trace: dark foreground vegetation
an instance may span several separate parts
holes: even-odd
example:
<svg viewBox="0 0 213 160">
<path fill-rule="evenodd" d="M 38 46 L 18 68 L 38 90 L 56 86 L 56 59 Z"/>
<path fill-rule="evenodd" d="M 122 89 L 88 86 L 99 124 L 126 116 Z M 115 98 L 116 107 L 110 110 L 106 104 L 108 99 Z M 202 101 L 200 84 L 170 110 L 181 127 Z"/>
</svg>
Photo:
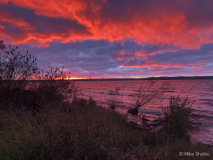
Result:
<svg viewBox="0 0 213 160">
<path fill-rule="evenodd" d="M 193 145 L 188 139 L 186 134 L 181 131 L 187 128 L 180 125 L 181 136 L 179 136 L 178 126 L 174 125 L 171 118 L 170 126 L 155 133 L 146 133 L 138 129 L 135 129 L 127 123 L 125 117 L 112 110 L 108 110 L 98 106 L 92 99 L 88 100 L 81 99 L 79 100 L 75 100 L 71 103 L 59 101 L 53 102 L 47 104 L 35 114 L 30 111 L 16 109 L 12 103 L 8 106 L 1 104 L 0 121 L 0 159 L 5 160 L 13 160 L 17 159 L 21 160 L 36 159 L 74 159 L 89 159 L 93 160 L 98 159 L 102 160 L 103 159 L 180 159 L 179 152 L 189 152 L 193 153 L 198 152 L 210 153 L 210 156 L 200 157 L 190 157 L 184 156 L 185 159 L 212 159 L 213 154 L 210 150 L 200 143 Z"/>
<path fill-rule="evenodd" d="M 63 79 L 63 71 L 58 69 L 46 71 L 44 77 L 39 77 L 38 69 L 35 64 L 36 59 L 30 58 L 27 54 L 20 58 L 20 54 L 16 53 L 14 49 L 7 53 L 8 57 L 1 57 L 0 80 L 0 160 L 27 160 L 31 159 L 41 160 L 45 159 L 54 160 L 69 159 L 73 160 L 82 159 L 96 160 L 113 159 L 170 159 L 213 159 L 213 153 L 211 150 L 200 143 L 193 145 L 190 141 L 190 137 L 187 132 L 194 126 L 189 122 L 189 118 L 192 113 L 187 98 L 183 102 L 178 98 L 172 97 L 167 108 L 163 108 L 165 116 L 165 124 L 163 128 L 156 132 L 144 132 L 128 123 L 125 116 L 118 113 L 113 110 L 103 108 L 99 106 L 92 99 L 88 100 L 78 98 L 74 84 L 64 80 Z M 34 74 L 37 78 L 41 78 L 44 80 L 39 82 L 30 82 L 26 80 Z M 194 156 L 179 156 L 180 152 L 190 153 L 194 153 Z M 205 156 L 196 156 L 196 152 L 209 154 Z M 73 102 L 65 102 L 70 96 L 73 98 Z M 62 80 L 56 81 L 54 79 L 60 76 Z M 142 103 L 139 100 L 136 104 Z"/>
</svg>

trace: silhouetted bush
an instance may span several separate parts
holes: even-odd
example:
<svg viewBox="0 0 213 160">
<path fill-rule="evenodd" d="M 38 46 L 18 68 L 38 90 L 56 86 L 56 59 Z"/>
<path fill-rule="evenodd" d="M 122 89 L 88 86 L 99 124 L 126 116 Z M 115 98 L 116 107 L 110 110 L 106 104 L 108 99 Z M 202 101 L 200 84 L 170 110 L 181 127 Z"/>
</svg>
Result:
<svg viewBox="0 0 213 160">
<path fill-rule="evenodd" d="M 12 49 L 10 45 L 8 50 L 1 54 L 0 59 L 0 94 L 2 94 L 2 92 L 5 92 L 11 89 L 15 89 L 19 88 L 24 89 L 26 85 L 26 80 L 30 79 L 31 77 L 36 75 L 38 70 L 37 64 L 36 62 L 37 58 L 33 56 L 27 53 L 29 52 L 27 50 L 26 54 L 21 54 L 19 51 L 17 52 L 18 47 Z"/>
<path fill-rule="evenodd" d="M 63 73 L 63 69 L 53 69 L 49 66 L 50 70 L 42 70 L 37 67 L 37 58 L 31 55 L 26 52 L 26 54 L 21 54 L 18 50 L 17 52 L 18 47 L 13 48 L 9 45 L 9 50 L 7 50 L 0 55 L 0 103 L 6 103 L 9 107 L 10 103 L 17 108 L 23 108 L 34 111 L 39 110 L 43 104 L 50 103 L 54 101 L 61 101 L 67 98 L 71 95 L 72 96 L 76 88 L 75 87 L 73 81 L 72 82 L 64 80 L 66 75 Z M 5 49 L 5 46 L 1 40 L 0 45 L 1 49 Z M 41 73 L 45 72 L 45 76 L 41 75 Z M 34 81 L 27 81 L 32 80 Z"/>
<path fill-rule="evenodd" d="M 41 70 L 46 74 L 43 76 L 37 76 L 37 79 L 39 79 L 39 81 L 35 81 L 30 84 L 29 89 L 39 93 L 43 98 L 43 100 L 50 102 L 53 101 L 61 101 L 66 99 L 70 96 L 72 96 L 76 89 L 75 84 L 74 86 L 74 81 L 65 80 L 65 74 L 63 73 L 63 69 L 64 68 L 60 69 L 59 68 L 53 69 L 49 66 L 50 69 L 46 71 L 47 70 Z"/>
<path fill-rule="evenodd" d="M 185 98 L 182 102 L 181 99 L 178 97 L 171 97 L 170 99 L 169 106 L 165 108 L 162 107 L 165 117 L 165 123 L 166 121 L 165 128 L 168 133 L 178 137 L 179 138 L 185 138 L 189 140 L 189 135 L 188 137 L 187 132 L 191 127 L 192 129 L 192 125 L 189 121 L 189 119 L 192 114 L 192 105 L 188 100 L 188 98 Z"/>
<path fill-rule="evenodd" d="M 36 57 L 32 56 L 33 55 L 28 54 L 28 50 L 25 54 L 21 54 L 18 50 L 17 52 L 18 47 L 14 48 L 10 47 L 9 45 L 9 49 L 1 53 L 0 58 L 0 102 L 2 103 L 6 103 L 8 106 L 10 102 L 11 103 L 16 107 L 26 106 L 31 107 L 31 109 L 36 108 L 36 102 L 38 98 L 39 100 L 39 95 L 34 92 L 25 90 L 28 82 L 27 82 L 32 76 L 36 76 L 38 73 L 38 69 L 36 61 Z M 4 46 L 3 41 L 0 41 L 0 48 L 4 50 L 6 49 L 5 44 Z"/>
</svg>

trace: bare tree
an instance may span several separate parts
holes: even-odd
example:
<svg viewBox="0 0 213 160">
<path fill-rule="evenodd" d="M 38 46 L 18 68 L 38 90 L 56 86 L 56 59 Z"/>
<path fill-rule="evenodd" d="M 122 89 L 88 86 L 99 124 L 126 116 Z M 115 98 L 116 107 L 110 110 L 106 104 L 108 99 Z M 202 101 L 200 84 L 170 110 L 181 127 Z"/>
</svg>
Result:
<svg viewBox="0 0 213 160">
<path fill-rule="evenodd" d="M 138 109 L 142 106 L 148 103 L 152 100 L 157 97 L 159 97 L 163 95 L 165 90 L 166 89 L 170 88 L 170 83 L 166 81 L 165 81 L 161 84 L 156 84 L 156 82 L 158 81 L 150 79 L 152 80 L 143 81 L 143 83 L 139 88 L 134 96 L 135 100 L 135 108 L 133 108 L 128 110 L 128 113 L 136 114 L 138 113 Z"/>
</svg>

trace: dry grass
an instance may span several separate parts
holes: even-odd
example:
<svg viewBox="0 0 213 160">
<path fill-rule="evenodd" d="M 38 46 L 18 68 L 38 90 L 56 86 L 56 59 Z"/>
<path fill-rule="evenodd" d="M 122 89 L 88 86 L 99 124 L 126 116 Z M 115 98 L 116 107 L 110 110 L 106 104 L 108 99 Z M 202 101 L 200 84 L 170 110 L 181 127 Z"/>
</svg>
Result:
<svg viewBox="0 0 213 160">
<path fill-rule="evenodd" d="M 190 143 L 185 141 L 171 138 L 165 132 L 161 132 L 153 134 L 146 134 L 139 130 L 133 128 L 126 123 L 126 118 L 114 111 L 105 109 L 96 105 L 96 103 L 91 99 L 88 101 L 82 99 L 71 102 L 71 104 L 66 102 L 57 102 L 47 105 L 34 116 L 26 111 L 18 112 L 18 110 L 14 110 L 12 106 L 0 112 L 0 159 L 10 160 L 19 159 L 73 159 L 89 159 L 93 160 L 98 159 L 162 159 L 178 159 L 181 157 L 177 154 L 181 151 L 189 151 L 193 152 L 200 151 L 210 152 L 210 150 L 201 144 L 194 146 Z M 204 157 L 207 159 L 211 159 L 213 154 L 211 151 L 211 157 Z"/>
</svg>

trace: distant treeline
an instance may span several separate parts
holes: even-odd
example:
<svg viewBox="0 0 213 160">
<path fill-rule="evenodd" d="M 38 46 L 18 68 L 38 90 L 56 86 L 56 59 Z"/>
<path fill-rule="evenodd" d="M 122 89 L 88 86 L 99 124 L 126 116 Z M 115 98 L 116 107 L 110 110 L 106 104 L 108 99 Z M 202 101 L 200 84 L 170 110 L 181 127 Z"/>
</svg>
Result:
<svg viewBox="0 0 213 160">
<path fill-rule="evenodd" d="M 157 77 L 141 78 L 112 78 L 106 79 L 108 78 L 104 79 L 77 79 L 74 81 L 113 81 L 128 80 L 151 80 L 149 79 L 154 80 L 182 80 L 197 79 L 213 79 L 213 76 L 180 76 L 176 77 Z"/>
</svg>

